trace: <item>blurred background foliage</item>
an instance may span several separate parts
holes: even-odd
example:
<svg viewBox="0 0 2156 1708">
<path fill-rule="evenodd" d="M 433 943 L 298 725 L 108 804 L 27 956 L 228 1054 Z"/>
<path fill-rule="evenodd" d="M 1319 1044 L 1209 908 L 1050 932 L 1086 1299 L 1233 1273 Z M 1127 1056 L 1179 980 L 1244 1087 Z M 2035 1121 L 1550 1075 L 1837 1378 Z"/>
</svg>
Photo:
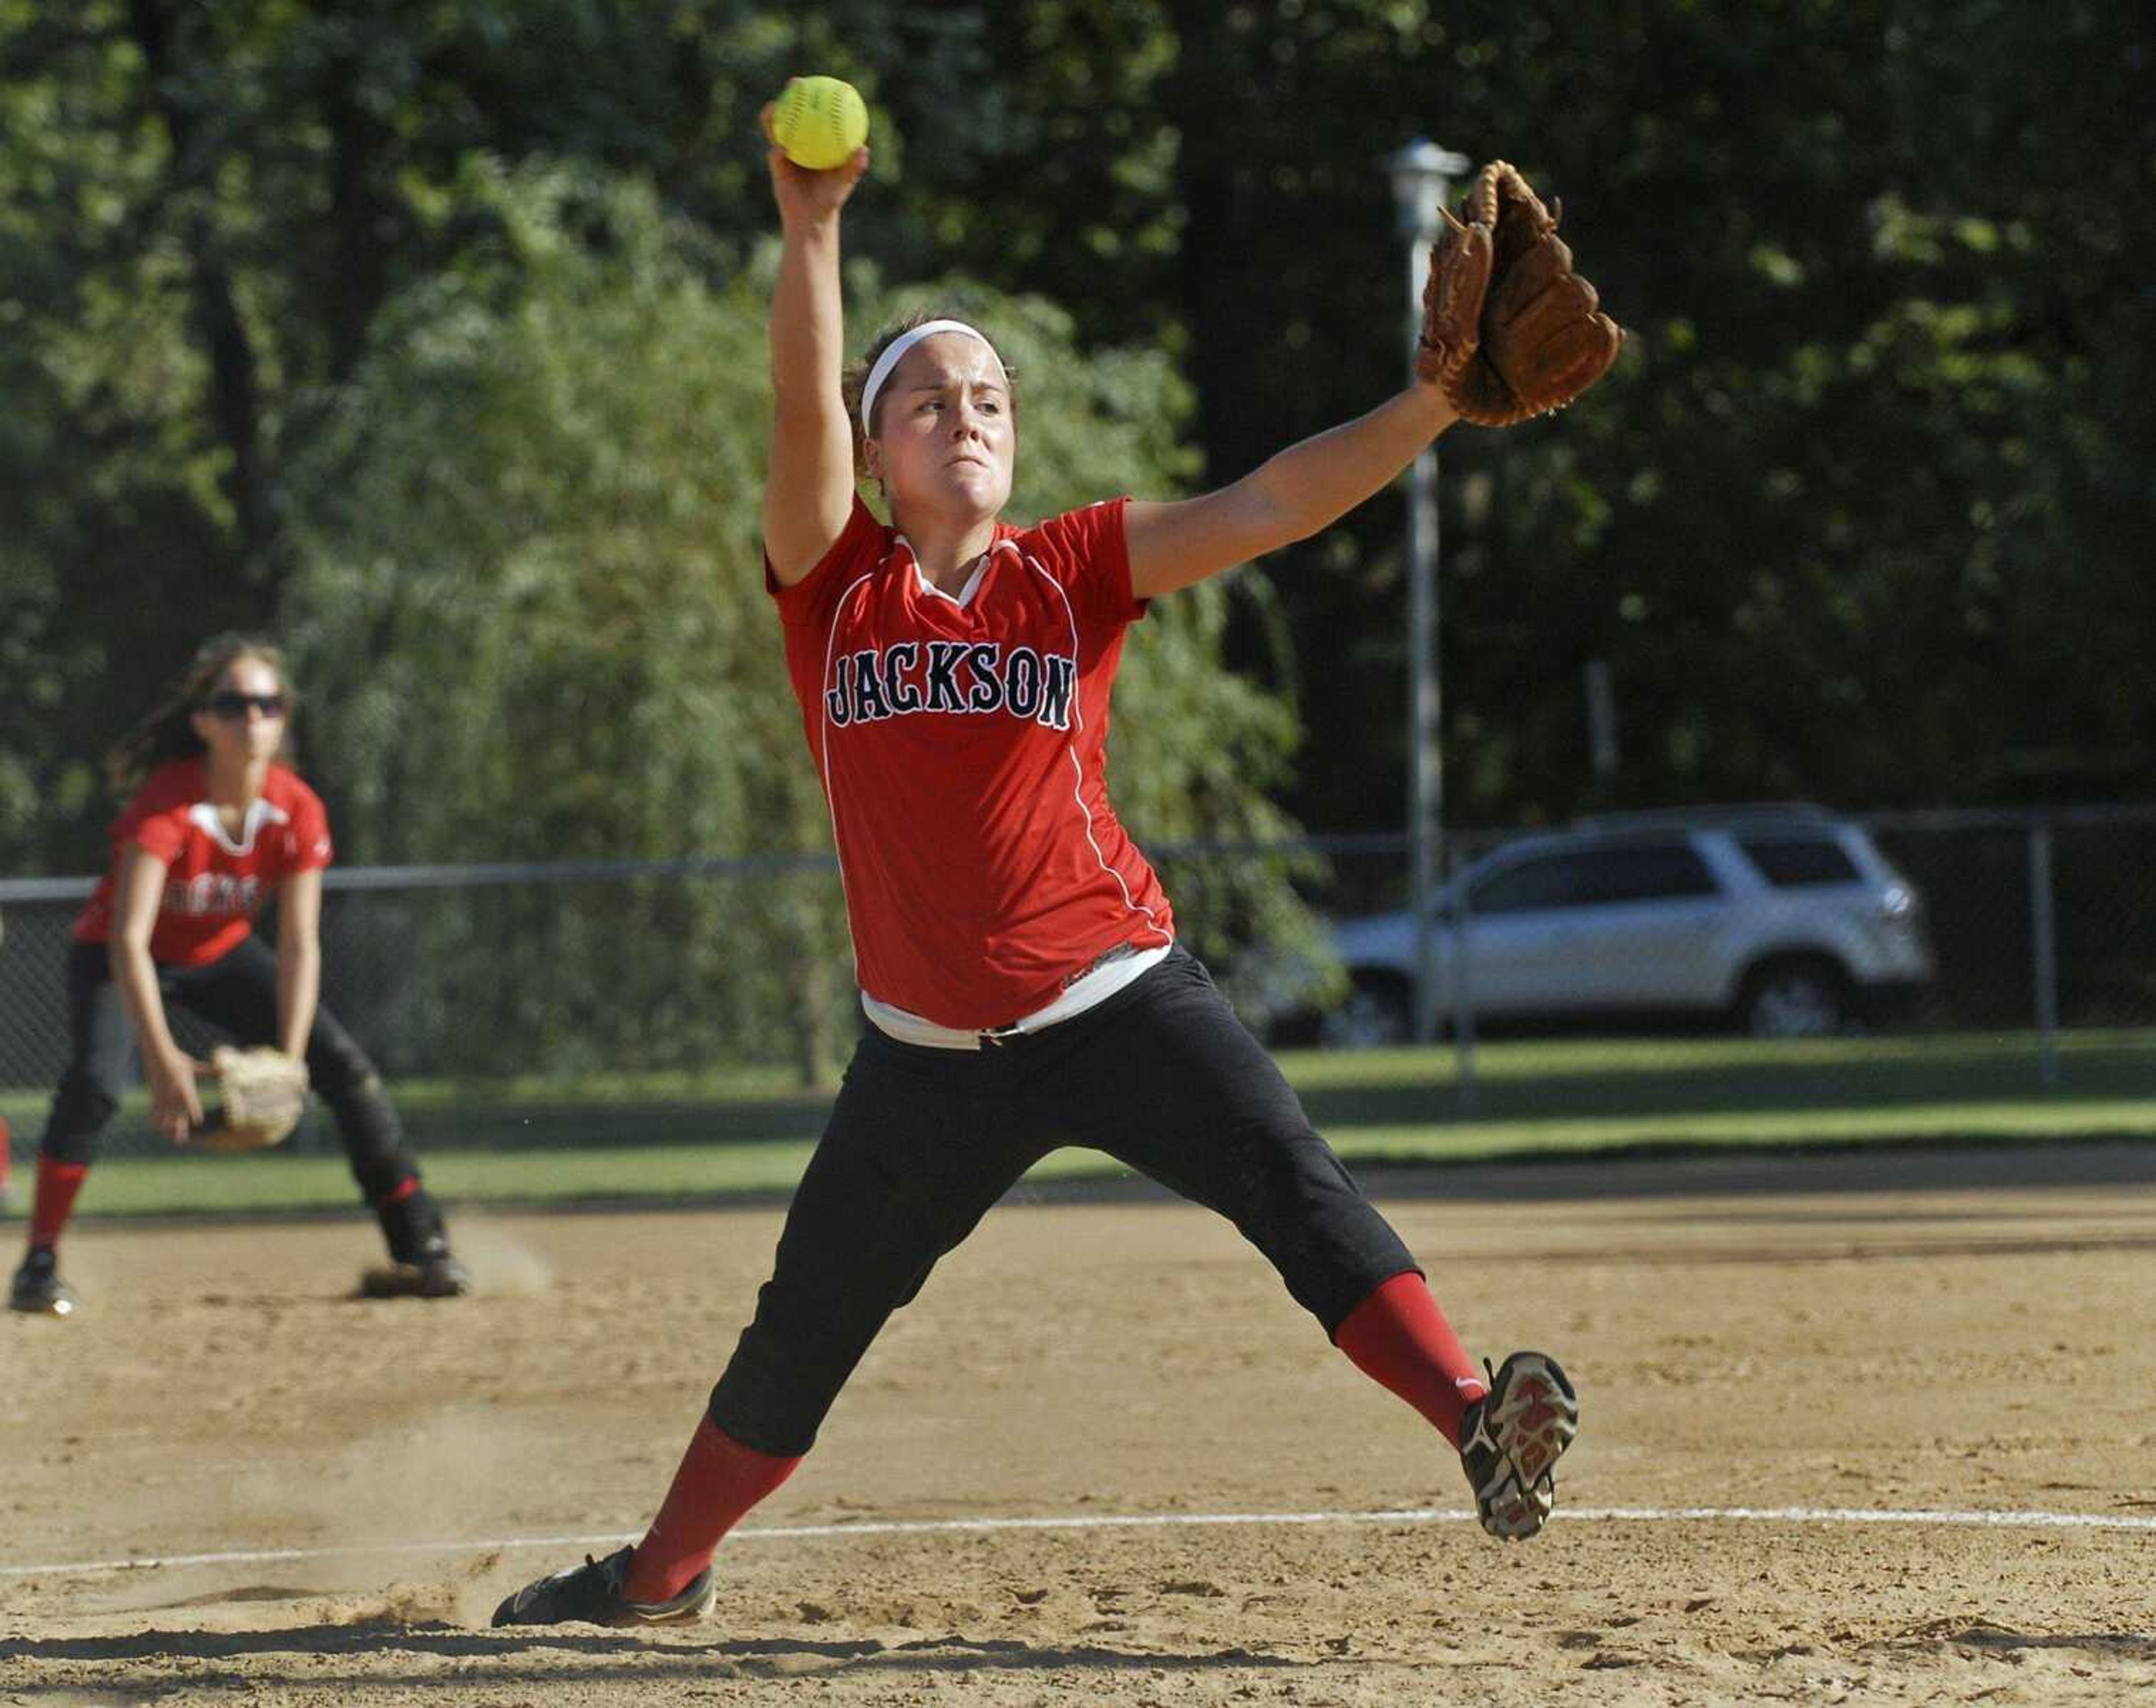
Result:
<svg viewBox="0 0 2156 1708">
<path fill-rule="evenodd" d="M 757 583 L 754 515 L 766 413 L 761 324 L 773 225 L 754 112 L 795 71 L 848 75 L 870 100 L 876 167 L 849 215 L 855 333 L 906 301 L 958 299 L 992 321 L 1027 369 L 1024 510 L 1223 480 L 1383 397 L 1402 371 L 1403 264 L 1381 156 L 1420 133 L 1474 158 L 1508 157 L 1568 198 L 1567 230 L 1633 337 L 1613 379 L 1556 422 L 1445 439 L 1443 663 L 1451 820 L 1529 823 L 1592 806 L 1802 794 L 1852 808 L 2147 795 L 2156 721 L 2148 543 L 2156 535 L 2156 131 L 2146 8 L 2092 0 L 1586 0 L 1559 9 L 1476 0 L 1014 0 L 995 6 L 839 0 L 809 13 L 705 0 L 0 0 L 0 867 L 86 871 L 102 860 L 95 760 L 208 629 L 240 624 L 286 633 L 310 695 L 302 746 L 352 859 L 425 860 L 818 849 L 825 836 Z M 1133 649 L 1117 711 L 1118 798 L 1142 839 L 1394 827 L 1404 794 L 1401 505 L 1382 498 L 1323 537 L 1156 611 Z M 1591 775 L 1582 675 L 1599 659 L 1616 685 L 1621 766 Z M 808 941 L 836 931 L 812 907 L 792 926 Z M 1219 898 L 1220 917 L 1280 897 Z"/>
</svg>

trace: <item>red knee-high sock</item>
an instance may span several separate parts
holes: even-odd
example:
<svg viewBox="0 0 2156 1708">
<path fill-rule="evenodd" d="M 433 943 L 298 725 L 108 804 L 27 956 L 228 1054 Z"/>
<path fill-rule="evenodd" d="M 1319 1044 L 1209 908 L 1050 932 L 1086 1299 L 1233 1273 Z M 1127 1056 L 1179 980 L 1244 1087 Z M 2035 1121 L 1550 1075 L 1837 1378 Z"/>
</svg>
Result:
<svg viewBox="0 0 2156 1708">
<path fill-rule="evenodd" d="M 69 1216 L 90 1165 L 64 1162 L 41 1154 L 38 1162 L 34 1202 L 29 1227 L 28 1244 L 33 1247 L 55 1247 Z"/>
<path fill-rule="evenodd" d="M 1463 1347 L 1420 1274 L 1409 1270 L 1382 1284 L 1344 1319 L 1333 1336 L 1335 1344 L 1359 1369 L 1412 1405 L 1456 1448 L 1466 1407 L 1486 1393 L 1486 1382 Z"/>
<path fill-rule="evenodd" d="M 657 1516 L 636 1548 L 623 1592 L 630 1601 L 649 1604 L 662 1603 L 678 1594 L 706 1568 L 721 1539 L 750 1509 L 782 1485 L 801 1461 L 798 1457 L 776 1457 L 742 1445 L 719 1429 L 706 1413 L 689 1444 Z"/>
</svg>

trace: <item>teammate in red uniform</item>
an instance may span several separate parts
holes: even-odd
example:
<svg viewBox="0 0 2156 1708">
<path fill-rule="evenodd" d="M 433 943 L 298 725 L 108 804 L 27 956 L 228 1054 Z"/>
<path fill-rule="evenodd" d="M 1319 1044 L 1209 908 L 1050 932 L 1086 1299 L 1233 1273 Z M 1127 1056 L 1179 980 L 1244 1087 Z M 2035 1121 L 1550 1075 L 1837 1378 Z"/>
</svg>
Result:
<svg viewBox="0 0 2156 1708">
<path fill-rule="evenodd" d="M 276 649 L 228 634 L 203 645 L 173 695 L 115 749 L 107 763 L 115 787 L 134 792 L 111 828 L 113 864 L 76 921 L 67 972 L 71 1049 L 40 1147 L 27 1254 L 13 1280 L 9 1305 L 18 1311 L 70 1316 L 77 1299 L 57 1272 L 56 1246 L 126 1080 L 132 1026 L 151 1092 L 151 1125 L 176 1143 L 203 1119 L 193 1061 L 176 1045 L 167 1023 L 167 1005 L 179 1005 L 249 1044 L 271 1044 L 305 1063 L 312 1086 L 331 1110 L 360 1188 L 380 1221 L 392 1261 L 362 1278 L 369 1295 L 456 1296 L 470 1290 L 470 1275 L 449 1252 L 440 1213 L 424 1190 L 395 1114 L 367 1058 L 319 1001 L 321 878 L 333 850 L 321 799 L 281 762 L 292 696 Z M 274 954 L 253 932 L 254 916 L 275 901 L 278 943 Z"/>
<path fill-rule="evenodd" d="M 1176 937 L 1169 902 L 1111 808 L 1103 773 L 1110 694 L 1127 628 L 1155 598 L 1319 530 L 1389 483 L 1454 417 L 1437 388 L 1417 382 L 1364 416 L 1292 447 L 1222 490 L 1182 502 L 1106 501 L 1019 530 L 999 520 L 1011 486 L 1019 412 L 1011 377 L 983 332 L 951 320 L 910 325 L 872 345 L 865 372 L 842 376 L 839 213 L 867 161 L 814 172 L 769 156 L 785 239 L 769 326 L 777 408 L 763 516 L 767 572 L 808 741 L 829 802 L 865 1007 L 870 1021 L 790 1209 L 769 1279 L 649 1531 L 635 1547 L 543 1577 L 502 1603 L 496 1624 L 643 1623 L 698 1618 L 714 1601 L 713 1552 L 728 1528 L 791 1473 L 872 1336 L 1029 1166 L 1060 1145 L 1091 1146 L 1232 1218 L 1343 1353 L 1423 1413 L 1463 1461 L 1484 1526 L 1502 1537 L 1532 1535 L 1552 1510 L 1552 1466 L 1577 1428 L 1573 1387 L 1547 1355 L 1517 1352 L 1486 1376 L 1466 1354 L 1409 1252 L 1316 1132 L 1276 1067 Z M 856 493 L 856 452 L 893 518 L 879 523 Z"/>
</svg>

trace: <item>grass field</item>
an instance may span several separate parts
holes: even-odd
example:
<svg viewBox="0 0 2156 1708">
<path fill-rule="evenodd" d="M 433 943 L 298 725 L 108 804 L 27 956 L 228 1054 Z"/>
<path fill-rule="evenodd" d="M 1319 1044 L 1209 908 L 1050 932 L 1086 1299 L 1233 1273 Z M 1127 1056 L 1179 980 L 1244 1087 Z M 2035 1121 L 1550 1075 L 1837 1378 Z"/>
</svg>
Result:
<svg viewBox="0 0 2156 1708">
<path fill-rule="evenodd" d="M 2057 1083 L 2044 1090 L 2034 1034 L 1949 1034 L 1768 1044 L 1730 1039 L 1508 1041 L 1476 1050 L 1469 1094 L 1450 1049 L 1284 1054 L 1280 1059 L 1319 1128 L 1349 1160 L 1426 1162 L 1702 1148 L 1859 1145 L 1917 1141 L 2156 1136 L 2156 1032 L 2067 1034 L 2057 1043 Z M 394 1090 L 435 1188 L 451 1201 L 501 1203 L 723 1197 L 785 1193 L 799 1177 L 829 1100 L 788 1089 L 777 1075 L 759 1074 L 398 1085 Z M 144 1155 L 140 1139 L 119 1139 L 94 1172 L 81 1207 L 90 1215 L 265 1212 L 349 1207 L 353 1188 L 319 1109 L 295 1151 L 254 1158 Z M 1068 1151 L 1048 1160 L 1034 1178 L 1113 1175 L 1117 1166 L 1096 1152 Z M 0 1094 L 23 1157 L 43 1121 L 41 1095 Z M 141 1126 L 139 1099 L 121 1116 L 121 1131 Z"/>
</svg>

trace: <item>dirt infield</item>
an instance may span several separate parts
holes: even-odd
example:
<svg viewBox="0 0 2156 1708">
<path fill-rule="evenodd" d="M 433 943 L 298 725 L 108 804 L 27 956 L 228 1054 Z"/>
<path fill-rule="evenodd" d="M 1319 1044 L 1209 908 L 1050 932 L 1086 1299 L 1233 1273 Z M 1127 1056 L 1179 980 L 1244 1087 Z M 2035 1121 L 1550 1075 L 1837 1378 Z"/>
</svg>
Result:
<svg viewBox="0 0 2156 1708">
<path fill-rule="evenodd" d="M 341 1297 L 372 1244 L 360 1223 L 84 1227 L 64 1265 L 86 1300 L 75 1321 L 0 1320 L 0 1703 L 885 1704 L 2112 1702 L 2156 1690 L 2156 1148 L 2113 1147 L 1389 1174 L 1370 1180 L 1473 1347 L 1547 1345 L 1579 1382 L 1584 1431 L 1561 1483 L 1562 1521 L 1531 1544 L 1501 1547 L 1469 1524 L 1456 1467 L 1416 1417 L 1333 1353 L 1229 1228 L 1171 1201 L 1016 1202 L 997 1211 L 874 1348 L 804 1468 L 726 1548 L 717 1619 L 690 1632 L 488 1631 L 501 1593 L 645 1519 L 750 1304 L 779 1224 L 773 1209 L 461 1218 L 485 1295 L 451 1305 L 367 1305 Z"/>
</svg>

